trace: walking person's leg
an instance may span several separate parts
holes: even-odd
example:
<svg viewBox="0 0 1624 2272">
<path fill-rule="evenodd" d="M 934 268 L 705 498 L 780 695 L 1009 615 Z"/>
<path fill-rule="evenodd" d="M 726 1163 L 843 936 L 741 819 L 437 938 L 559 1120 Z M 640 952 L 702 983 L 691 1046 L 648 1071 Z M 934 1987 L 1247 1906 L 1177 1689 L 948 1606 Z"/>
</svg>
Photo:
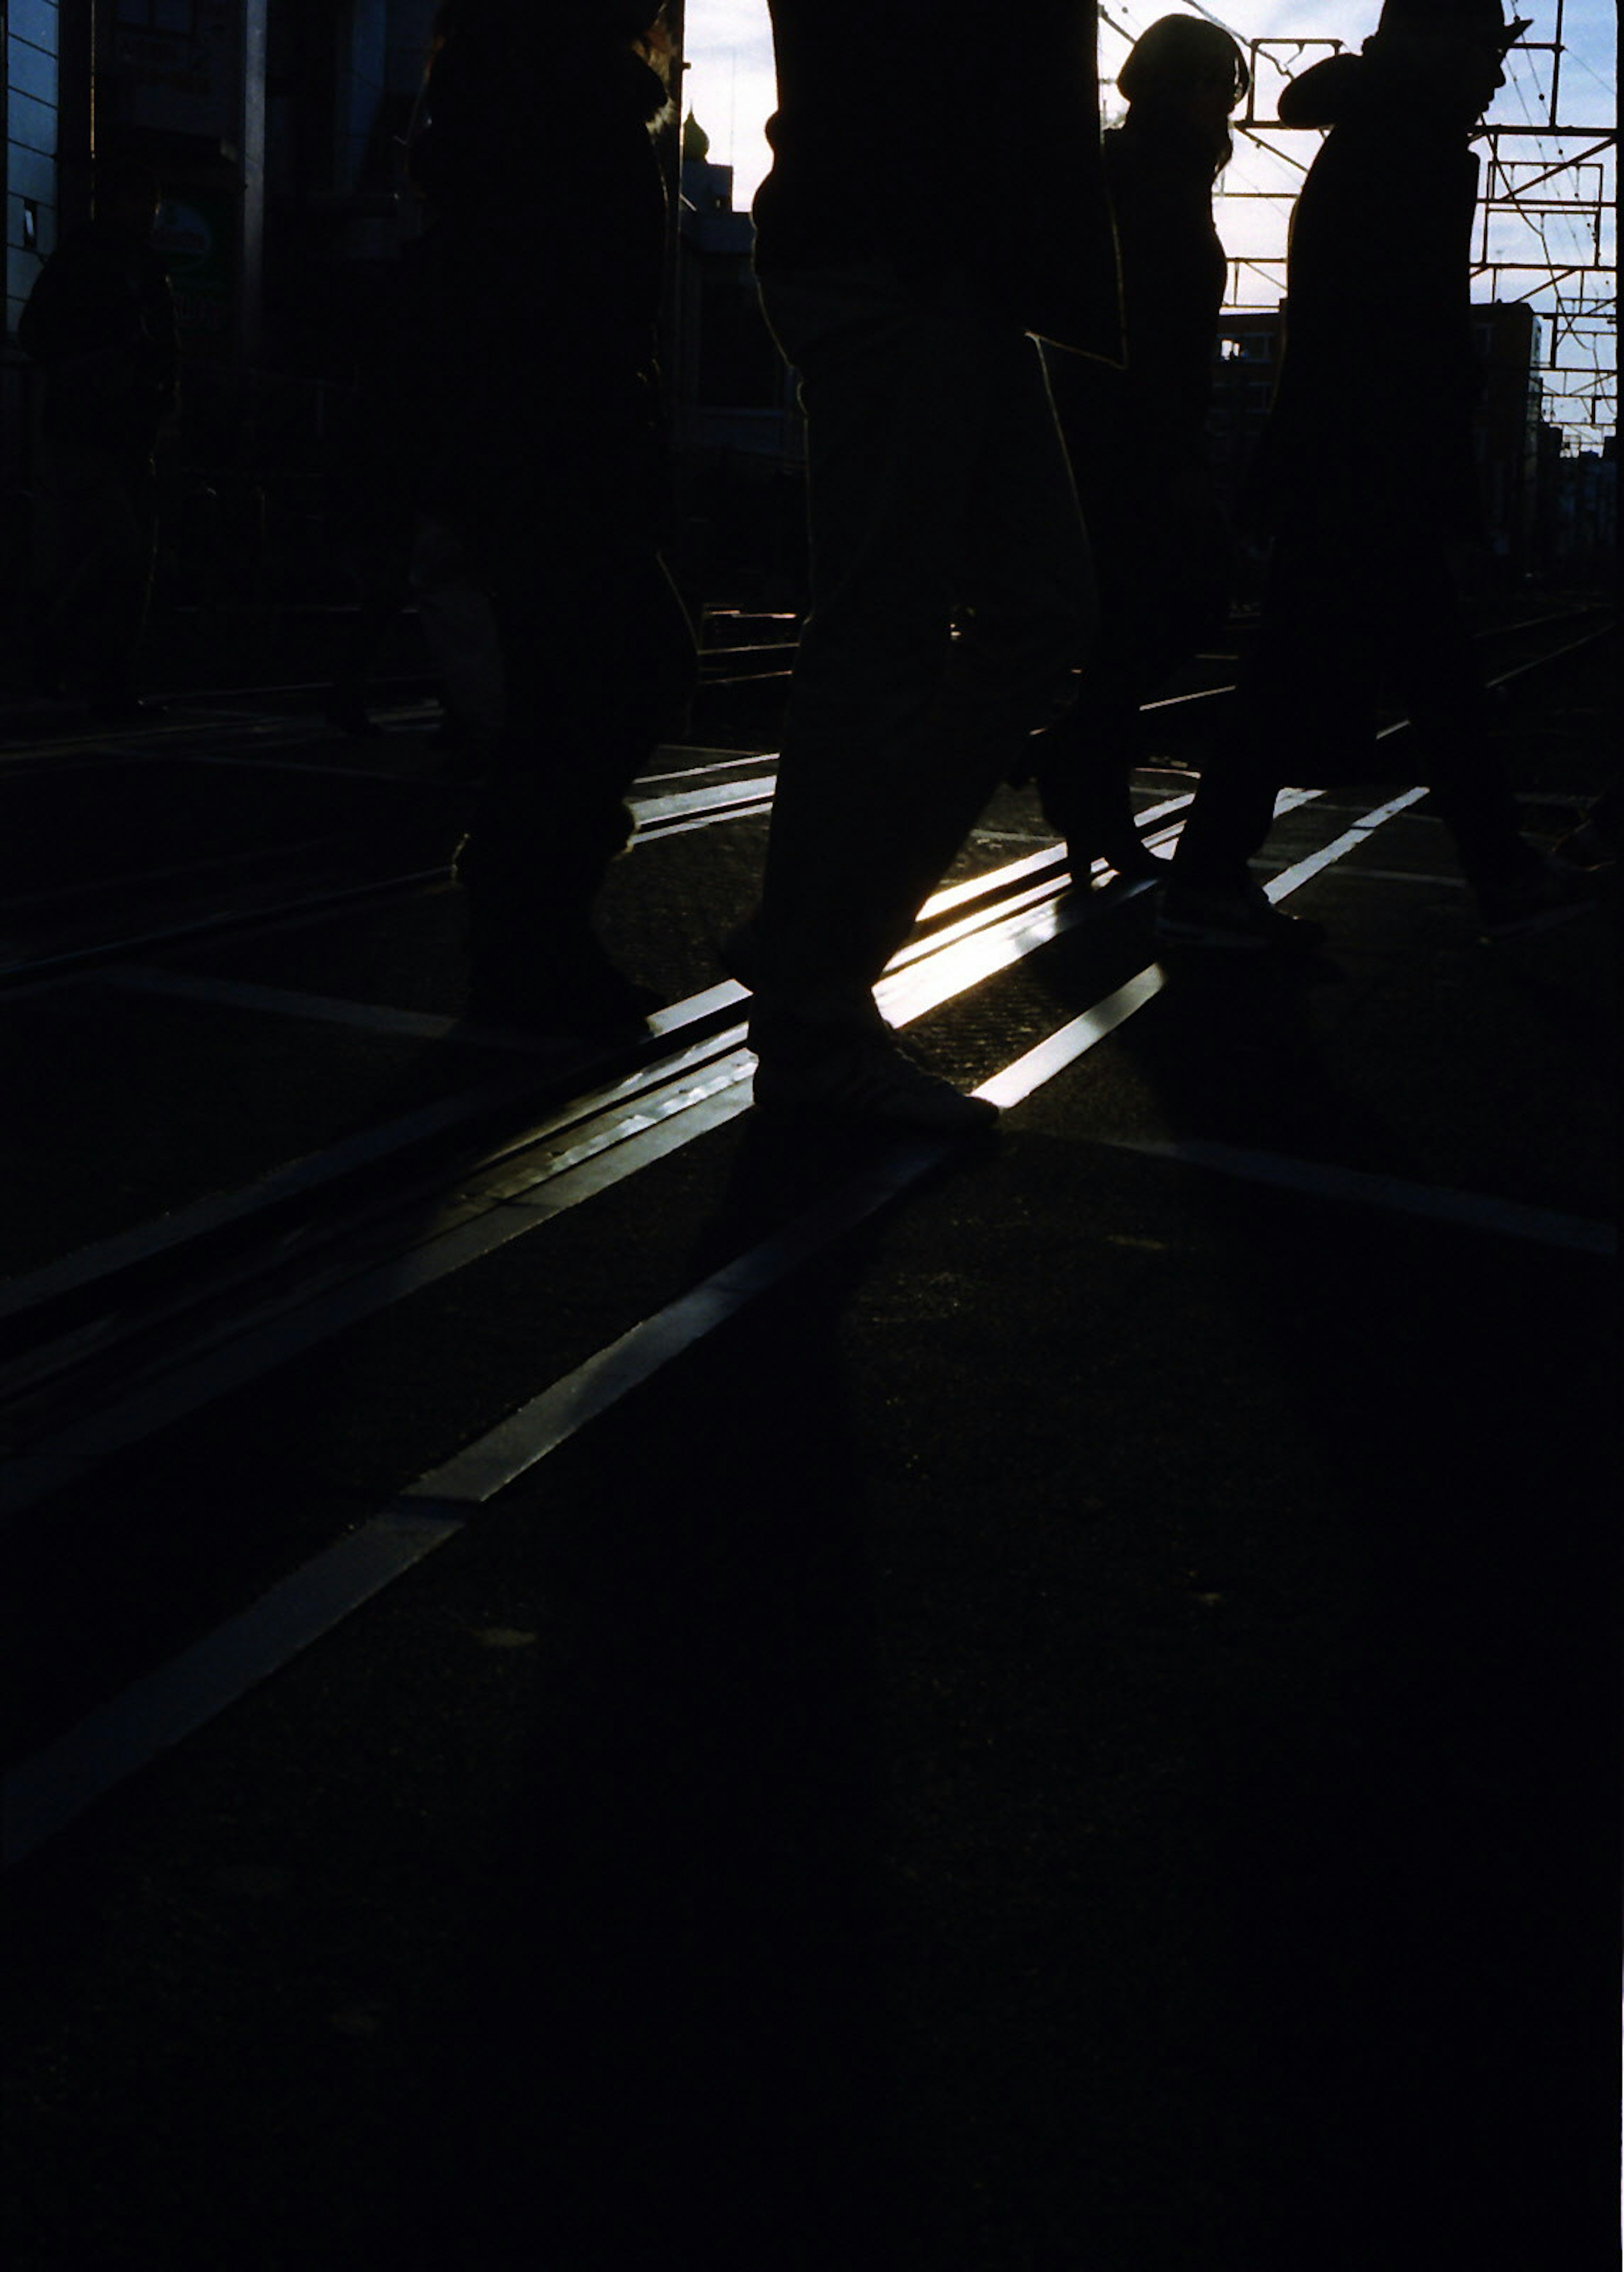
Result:
<svg viewBox="0 0 1624 2272">
<path fill-rule="evenodd" d="M 924 297 L 880 267 L 764 281 L 764 302 L 786 357 L 801 374 L 808 417 L 813 606 L 797 662 L 759 913 L 736 949 L 735 965 L 758 993 L 752 1035 L 766 1071 L 757 1092 L 813 1102 L 826 1058 L 830 1109 L 929 1118 L 935 1100 L 944 1119 L 986 1117 L 922 1073 L 911 1111 L 907 1066 L 889 1108 L 875 1050 L 890 1043 L 870 990 L 1006 765 L 1013 745 L 1055 708 L 1085 641 L 1089 597 L 1086 548 L 1035 347 L 986 315 L 962 284 Z M 838 1062 L 842 1051 L 862 1055 L 864 1080 L 848 1093 Z"/>
<path fill-rule="evenodd" d="M 494 594 L 494 615 L 503 653 L 504 712 L 458 866 L 469 920 L 470 1006 L 475 1014 L 569 1033 L 634 1021 L 656 1005 L 612 963 L 593 928 L 592 908 L 608 866 L 630 841 L 634 825 L 626 791 L 659 739 L 678 729 L 694 679 L 694 644 L 685 612 L 658 554 L 629 543 L 591 553 L 583 544 L 550 573 L 544 563 L 502 581 Z"/>
<path fill-rule="evenodd" d="M 1232 717 L 1202 775 L 1175 851 L 1157 929 L 1166 945 L 1311 951 L 1323 942 L 1323 926 L 1272 908 L 1247 866 L 1268 839 L 1279 787 L 1296 775 L 1311 780 L 1357 777 L 1374 744 L 1380 657 L 1378 628 L 1370 617 L 1367 582 L 1360 572 L 1346 533 L 1317 519 L 1300 519 L 1281 533 L 1271 557 L 1256 645 L 1240 678 Z"/>
<path fill-rule="evenodd" d="M 1138 469 L 1111 481 L 1097 476 L 1090 483 L 1084 510 L 1099 587 L 1099 628 L 1070 711 L 1032 742 L 1032 766 L 1046 819 L 1066 840 L 1074 880 L 1086 886 L 1093 861 L 1102 856 L 1121 879 L 1165 882 L 1168 866 L 1140 840 L 1131 794 L 1132 773 L 1152 756 L 1152 736 L 1145 706 L 1202 642 L 1222 630 L 1229 605 L 1227 536 L 1214 499 L 1149 483 Z"/>
<path fill-rule="evenodd" d="M 1583 911 L 1590 898 L 1579 879 L 1553 867 L 1524 836 L 1510 780 L 1492 734 L 1490 707 L 1480 659 L 1461 607 L 1456 580 L 1442 542 L 1419 531 L 1396 554 L 1384 593 L 1393 692 L 1413 723 L 1438 811 L 1453 838 L 1461 871 L 1476 895 L 1486 937 L 1507 939 L 1543 930 Z"/>
</svg>

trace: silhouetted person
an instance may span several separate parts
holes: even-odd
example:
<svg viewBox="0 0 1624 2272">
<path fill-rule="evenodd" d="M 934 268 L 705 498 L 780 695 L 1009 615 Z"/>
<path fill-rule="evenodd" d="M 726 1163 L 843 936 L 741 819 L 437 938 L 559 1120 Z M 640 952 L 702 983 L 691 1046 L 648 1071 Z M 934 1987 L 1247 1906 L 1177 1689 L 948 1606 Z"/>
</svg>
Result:
<svg viewBox="0 0 1624 2272">
<path fill-rule="evenodd" d="M 411 564 L 418 520 L 414 489 L 423 438 L 418 426 L 421 402 L 419 362 L 421 290 L 415 272 L 421 247 L 413 243 L 385 273 L 389 281 L 361 303 L 352 349 L 352 387 L 342 407 L 334 456 L 332 499 L 340 550 L 356 586 L 357 609 L 339 648 L 325 706 L 329 721 L 356 739 L 381 732 L 369 714 L 369 690 L 391 631 L 412 595 Z"/>
<path fill-rule="evenodd" d="M 1276 403 L 1260 450 L 1257 486 L 1276 534 L 1257 647 L 1242 684 L 1236 727 L 1203 778 L 1175 855 L 1158 925 L 1168 945 L 1248 948 L 1317 945 L 1322 927 L 1273 908 L 1246 868 L 1270 826 L 1276 792 L 1300 756 L 1329 778 L 1357 779 L 1370 756 L 1382 684 L 1413 721 L 1431 786 L 1489 936 L 1509 937 L 1561 919 L 1583 902 L 1581 890 L 1523 839 L 1511 789 L 1489 742 L 1483 675 L 1461 609 L 1448 548 L 1482 533 L 1470 426 L 1480 380 L 1471 333 L 1469 249 L 1479 168 L 1467 141 L 1503 77 L 1502 56 L 1527 25 L 1503 22 L 1498 0 L 1388 0 L 1375 36 L 1292 82 L 1279 105 L 1283 123 L 1330 127 L 1295 207 L 1288 263 L 1287 338 Z"/>
<path fill-rule="evenodd" d="M 1030 747 L 1046 816 L 1067 841 L 1074 878 L 1084 883 L 1097 856 L 1127 878 L 1165 878 L 1166 866 L 1138 838 L 1129 788 L 1132 768 L 1151 754 L 1142 709 L 1171 672 L 1226 621 L 1232 574 L 1230 534 L 1213 488 L 1205 441 L 1217 325 L 1226 280 L 1226 259 L 1211 216 L 1212 183 L 1233 153 L 1227 119 L 1250 83 L 1243 54 L 1221 27 L 1187 15 L 1156 21 L 1135 44 L 1116 80 L 1129 106 L 1125 121 L 1105 134 L 1101 151 L 1120 248 L 1127 357 L 1123 370 L 1075 356 L 1050 355 L 1049 377 L 1095 559 L 1099 624 L 1075 706 Z"/>
<path fill-rule="evenodd" d="M 871 989 L 1026 736 L 1066 703 L 1093 612 L 1088 554 L 1035 339 L 1116 355 L 1121 314 L 1099 161 L 1093 11 L 1072 0 L 945 0 L 925 12 L 892 0 L 771 0 L 779 107 L 769 128 L 775 163 L 756 201 L 757 277 L 767 321 L 801 382 L 808 423 L 812 608 L 797 660 L 758 914 L 729 950 L 730 965 L 753 989 L 757 1101 L 793 1110 L 969 1129 L 993 1111 L 912 1063 L 878 1013 Z M 1017 206 L 991 194 L 972 141 L 1022 168 Z"/>
<path fill-rule="evenodd" d="M 335 507 L 346 562 L 355 576 L 359 605 L 336 659 L 326 706 L 328 720 L 357 739 L 382 732 L 370 715 L 369 690 L 396 620 L 410 602 L 440 676 L 444 717 L 439 736 L 460 773 L 480 773 L 503 721 L 501 659 L 489 595 L 470 570 L 463 543 L 453 531 L 423 515 L 420 491 L 424 464 L 434 462 L 440 440 L 436 422 L 448 409 L 424 384 L 425 366 L 436 364 L 437 333 L 428 300 L 425 240 L 421 232 L 406 235 L 391 284 L 362 308 L 354 354 L 354 381 L 336 452 Z M 426 115 L 420 105 L 412 141 Z"/>
<path fill-rule="evenodd" d="M 175 400 L 179 350 L 168 268 L 149 243 L 160 203 L 160 183 L 150 168 L 125 160 L 98 169 L 91 223 L 68 236 L 45 263 L 18 324 L 18 343 L 41 368 L 43 384 L 37 445 L 41 613 L 37 668 L 41 691 L 56 694 L 72 687 L 86 692 L 98 710 L 113 716 L 139 714 L 135 667 L 147 611 L 156 540 L 154 445 Z"/>
<path fill-rule="evenodd" d="M 667 46 L 651 0 L 459 0 L 443 11 L 412 162 L 428 209 L 430 401 L 425 421 L 430 455 L 419 501 L 428 518 L 454 538 L 468 573 L 488 595 L 501 648 L 503 714 L 480 807 L 458 863 L 470 921 L 470 1013 L 548 1030 L 581 1031 L 635 1020 L 646 1005 L 596 939 L 590 911 L 606 869 L 632 833 L 625 792 L 652 749 L 679 724 L 696 669 L 692 633 L 659 552 L 670 517 L 667 456 L 655 353 L 666 245 L 666 193 L 650 131 L 668 98 L 653 61 Z"/>
</svg>

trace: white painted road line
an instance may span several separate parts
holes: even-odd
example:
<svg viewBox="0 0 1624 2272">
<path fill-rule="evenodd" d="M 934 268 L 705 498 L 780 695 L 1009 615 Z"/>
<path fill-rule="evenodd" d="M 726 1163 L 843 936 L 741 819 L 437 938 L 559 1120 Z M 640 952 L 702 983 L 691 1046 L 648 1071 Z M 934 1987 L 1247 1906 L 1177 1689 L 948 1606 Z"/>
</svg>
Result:
<svg viewBox="0 0 1624 2272">
<path fill-rule="evenodd" d="M 4 1794 L 4 1866 L 21 1860 L 109 1790 L 204 1726 L 459 1530 L 461 1520 L 423 1509 L 387 1510 L 283 1580 L 248 1610 L 71 1729 L 5 1776 Z"/>
<path fill-rule="evenodd" d="M 1273 904 L 1351 852 L 1363 845 L 1374 830 L 1431 794 L 1426 786 L 1412 788 L 1364 815 L 1358 822 L 1315 852 L 1270 880 L 1263 888 Z"/>
</svg>

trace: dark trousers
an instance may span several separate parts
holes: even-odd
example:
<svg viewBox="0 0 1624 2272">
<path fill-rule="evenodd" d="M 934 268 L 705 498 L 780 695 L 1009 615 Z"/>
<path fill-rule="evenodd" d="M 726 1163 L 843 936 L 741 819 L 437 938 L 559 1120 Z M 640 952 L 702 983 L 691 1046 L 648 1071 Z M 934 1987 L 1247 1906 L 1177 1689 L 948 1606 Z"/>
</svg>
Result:
<svg viewBox="0 0 1624 2272">
<path fill-rule="evenodd" d="M 1227 619 L 1233 563 L 1230 532 L 1207 475 L 1193 465 L 1165 477 L 1134 454 L 1130 435 L 1067 430 L 1066 437 L 1092 548 L 1099 593 L 1099 628 L 1070 712 L 1032 741 L 1032 768 L 1048 820 L 1076 850 L 1098 853 L 1135 826 L 1129 783 L 1132 769 L 1152 754 L 1151 725 L 1143 708 L 1201 643 L 1222 632 Z"/>
<path fill-rule="evenodd" d="M 520 976 L 579 941 L 605 871 L 633 833 L 625 793 L 655 746 L 681 728 L 696 674 L 695 646 L 686 612 L 652 544 L 549 546 L 533 537 L 485 577 L 497 629 L 504 686 L 504 716 L 458 867 L 469 913 L 471 953 L 478 974 Z"/>
<path fill-rule="evenodd" d="M 1232 890 L 1245 881 L 1246 863 L 1268 838 L 1278 789 L 1289 781 L 1321 784 L 1381 776 L 1374 751 L 1379 704 L 1384 698 L 1412 720 L 1416 744 L 1410 778 L 1424 775 L 1454 839 L 1463 874 L 1478 887 L 1504 883 L 1531 863 L 1508 780 L 1489 740 L 1486 692 L 1474 643 L 1465 624 L 1444 536 L 1425 525 L 1300 515 L 1285 527 L 1272 552 L 1258 642 L 1242 680 L 1234 721 L 1202 781 L 1173 862 L 1176 882 L 1200 890 Z"/>
<path fill-rule="evenodd" d="M 962 279 L 924 292 L 878 265 L 762 278 L 763 306 L 786 360 L 800 372 L 808 424 L 812 609 L 798 656 L 777 788 L 756 943 L 762 991 L 815 1015 L 861 1003 L 1027 736 L 1063 707 L 1092 624 L 1089 554 L 1037 344 L 981 305 Z"/>
</svg>

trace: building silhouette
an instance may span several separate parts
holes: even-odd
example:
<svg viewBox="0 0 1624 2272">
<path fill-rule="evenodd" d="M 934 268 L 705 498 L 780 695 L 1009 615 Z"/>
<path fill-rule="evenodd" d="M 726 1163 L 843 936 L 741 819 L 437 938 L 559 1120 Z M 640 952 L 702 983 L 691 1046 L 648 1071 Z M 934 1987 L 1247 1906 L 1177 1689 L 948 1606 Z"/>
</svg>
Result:
<svg viewBox="0 0 1624 2272">
<path fill-rule="evenodd" d="M 28 440 L 35 376 L 12 343 L 16 322 L 45 258 L 89 213 L 93 154 L 138 156 L 155 167 L 166 193 L 157 241 L 170 265 L 184 351 L 183 431 L 174 447 L 169 542 L 192 561 L 180 579 L 288 594 L 332 582 L 332 549 L 324 520 L 346 400 L 399 280 L 402 243 L 414 225 L 403 161 L 436 0 L 9 0 L 0 86 L 0 152 L 6 215 L 5 334 L 0 362 L 0 590 L 16 591 L 28 557 Z M 734 210 L 732 168 L 711 163 L 704 130 L 689 120 L 680 152 L 674 127 L 663 137 L 674 224 L 664 353 L 682 527 L 678 569 L 690 594 L 793 609 L 804 594 L 803 437 L 793 387 L 762 320 L 750 270 L 750 216 Z M 1476 311 L 1491 379 L 1477 436 L 1494 560 L 1505 576 L 1604 552 L 1612 541 L 1614 460 L 1583 474 L 1557 454 L 1540 422 L 1538 319 L 1516 303 Z M 1210 435 L 1220 487 L 1238 498 L 1278 372 L 1281 317 L 1277 310 L 1223 318 Z M 546 120 L 537 120 L 538 164 L 547 164 Z"/>
</svg>

